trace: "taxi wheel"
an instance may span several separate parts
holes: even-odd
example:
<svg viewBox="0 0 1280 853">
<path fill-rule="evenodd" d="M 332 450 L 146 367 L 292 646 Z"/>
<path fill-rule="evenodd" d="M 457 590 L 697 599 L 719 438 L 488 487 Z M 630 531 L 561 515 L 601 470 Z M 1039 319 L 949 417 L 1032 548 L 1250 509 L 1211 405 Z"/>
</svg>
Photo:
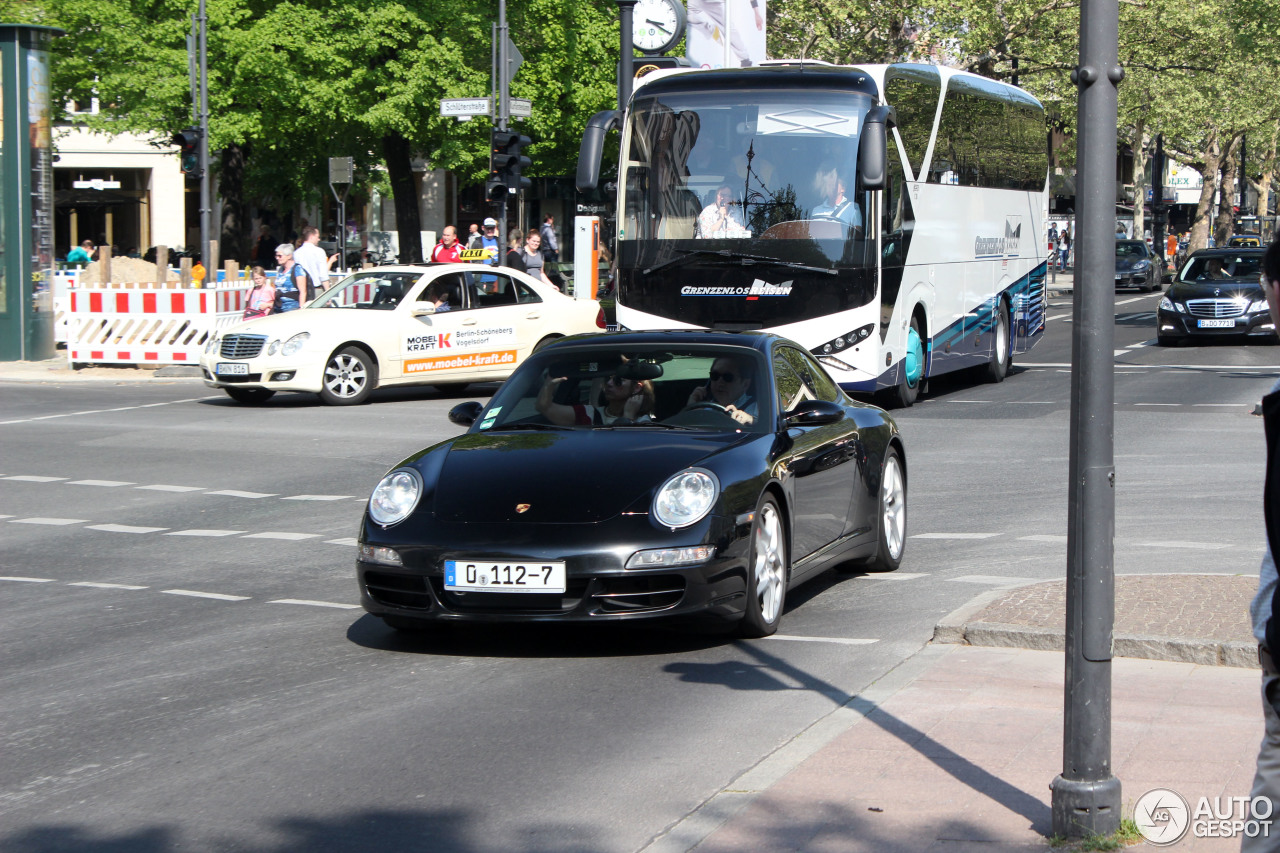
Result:
<svg viewBox="0 0 1280 853">
<path fill-rule="evenodd" d="M 771 495 L 765 495 L 758 507 L 752 524 L 747 579 L 747 602 L 738 633 L 745 638 L 759 638 L 774 634 L 778 627 L 784 606 L 789 568 L 788 551 L 782 517 L 775 500 Z"/>
<path fill-rule="evenodd" d="M 369 354 L 359 347 L 349 346 L 335 352 L 325 365 L 320 396 L 324 403 L 337 406 L 355 405 L 364 403 L 377 383 L 377 366 Z"/>
<path fill-rule="evenodd" d="M 877 550 L 873 557 L 867 562 L 866 567 L 869 571 L 884 572 L 896 570 L 900 566 L 905 546 L 907 518 L 906 499 L 907 488 L 899 454 L 895 448 L 889 447 L 886 452 L 880 480 L 879 496 Z"/>
<path fill-rule="evenodd" d="M 229 397 L 241 404 L 250 405 L 259 405 L 264 403 L 275 395 L 275 390 L 256 388 L 223 388 Z"/>
</svg>

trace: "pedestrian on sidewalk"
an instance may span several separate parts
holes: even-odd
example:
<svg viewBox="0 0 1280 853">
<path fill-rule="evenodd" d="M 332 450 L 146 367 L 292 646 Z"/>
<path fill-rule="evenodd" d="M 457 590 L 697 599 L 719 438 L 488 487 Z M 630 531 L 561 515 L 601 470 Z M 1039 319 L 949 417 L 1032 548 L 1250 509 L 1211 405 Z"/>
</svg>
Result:
<svg viewBox="0 0 1280 853">
<path fill-rule="evenodd" d="M 434 248 L 431 255 L 431 261 L 439 263 L 456 263 L 461 262 L 460 253 L 462 246 L 458 243 L 455 225 L 446 225 L 442 230 L 442 236 L 440 241 Z"/>
<path fill-rule="evenodd" d="M 67 256 L 66 261 L 67 265 L 88 265 L 91 261 L 92 256 L 95 247 L 92 240 L 84 240 L 81 244 L 70 251 Z"/>
<path fill-rule="evenodd" d="M 314 226 L 306 226 L 302 233 L 302 244 L 294 251 L 294 262 L 306 270 L 318 292 L 325 290 L 330 277 L 330 270 L 337 257 L 336 252 L 331 258 L 320 245 L 320 230 Z"/>
<path fill-rule="evenodd" d="M 1264 515 L 1267 545 L 1259 571 L 1259 589 L 1250 607 L 1253 632 L 1259 643 L 1259 659 L 1262 670 L 1261 692 L 1265 730 L 1257 759 L 1256 772 L 1251 792 L 1252 797 L 1269 799 L 1272 814 L 1280 814 L 1280 674 L 1275 663 L 1280 659 L 1280 590 L 1273 554 L 1280 553 L 1280 380 L 1262 402 L 1267 453 L 1267 465 L 1264 492 Z M 1280 240 L 1272 242 L 1264 255 L 1261 281 L 1274 327 L 1280 330 Z M 1256 837 L 1243 836 L 1241 853 L 1276 850 L 1277 839 L 1259 832 Z"/>
</svg>

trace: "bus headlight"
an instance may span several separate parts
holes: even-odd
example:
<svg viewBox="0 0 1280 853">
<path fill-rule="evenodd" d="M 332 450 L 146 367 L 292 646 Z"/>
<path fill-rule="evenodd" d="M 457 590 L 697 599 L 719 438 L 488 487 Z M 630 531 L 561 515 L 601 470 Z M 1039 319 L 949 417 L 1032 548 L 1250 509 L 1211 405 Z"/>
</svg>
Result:
<svg viewBox="0 0 1280 853">
<path fill-rule="evenodd" d="M 813 350 L 814 354 L 819 356 L 832 354 L 859 343 L 872 335 L 875 328 L 874 324 L 868 324 L 862 327 L 823 344 Z"/>
</svg>

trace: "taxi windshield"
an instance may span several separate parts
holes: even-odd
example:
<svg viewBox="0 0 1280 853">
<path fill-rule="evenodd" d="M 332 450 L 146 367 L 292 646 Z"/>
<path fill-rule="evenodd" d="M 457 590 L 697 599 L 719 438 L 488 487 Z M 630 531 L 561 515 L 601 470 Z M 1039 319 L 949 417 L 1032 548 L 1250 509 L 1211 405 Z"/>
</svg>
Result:
<svg viewBox="0 0 1280 853">
<path fill-rule="evenodd" d="M 306 308 L 343 308 L 391 310 L 397 307 L 421 276 L 421 272 L 390 272 L 383 271 L 356 273 L 338 282 Z"/>
</svg>

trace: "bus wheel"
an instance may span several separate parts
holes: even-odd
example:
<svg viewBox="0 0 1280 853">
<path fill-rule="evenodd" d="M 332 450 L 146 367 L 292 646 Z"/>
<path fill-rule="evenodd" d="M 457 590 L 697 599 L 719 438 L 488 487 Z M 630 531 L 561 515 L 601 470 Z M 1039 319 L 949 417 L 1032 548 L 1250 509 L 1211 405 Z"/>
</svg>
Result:
<svg viewBox="0 0 1280 853">
<path fill-rule="evenodd" d="M 889 408 L 909 408 L 917 399 L 924 370 L 924 351 L 919 329 L 919 319 L 913 316 L 908 331 L 906 349 L 897 386 L 888 395 Z"/>
<path fill-rule="evenodd" d="M 1008 373 L 1012 359 L 1012 352 L 1008 306 L 1001 300 L 997 314 L 991 360 L 986 369 L 986 377 L 989 382 L 998 383 L 1002 381 Z"/>
</svg>

